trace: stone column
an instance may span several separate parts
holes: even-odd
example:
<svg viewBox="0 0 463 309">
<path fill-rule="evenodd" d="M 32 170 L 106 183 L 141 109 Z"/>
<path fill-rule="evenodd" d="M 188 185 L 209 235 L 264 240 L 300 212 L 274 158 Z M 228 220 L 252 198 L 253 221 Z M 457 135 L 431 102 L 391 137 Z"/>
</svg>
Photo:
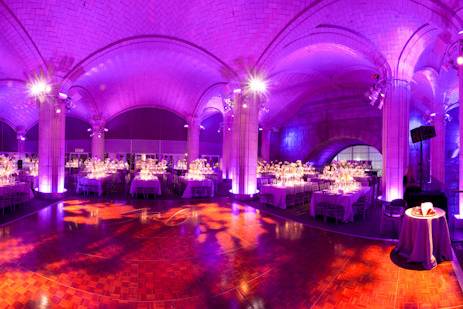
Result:
<svg viewBox="0 0 463 309">
<path fill-rule="evenodd" d="M 460 65 L 458 69 L 459 87 L 459 100 L 460 104 L 459 111 L 459 183 L 458 185 L 459 195 L 458 203 L 459 207 L 459 215 L 458 219 L 463 220 L 463 153 L 462 149 L 463 141 L 463 107 L 461 103 L 463 100 L 463 65 Z M 460 34 L 460 50 L 463 50 L 463 40 Z"/>
<path fill-rule="evenodd" d="M 92 157 L 97 158 L 102 160 L 104 159 L 105 143 L 105 133 L 104 122 L 100 119 L 96 120 L 92 120 L 92 142 L 91 149 Z"/>
<path fill-rule="evenodd" d="M 268 128 L 263 128 L 261 132 L 261 156 L 262 160 L 264 160 L 268 162 L 270 161 L 270 146 L 271 134 L 271 130 Z"/>
<path fill-rule="evenodd" d="M 17 155 L 18 153 L 17 159 L 20 160 L 24 160 L 25 156 L 25 143 L 26 137 L 25 139 L 26 133 L 26 131 L 24 127 L 19 127 L 16 129 L 17 135 Z"/>
<path fill-rule="evenodd" d="M 232 193 L 241 196 L 250 196 L 257 192 L 256 174 L 258 151 L 258 122 L 259 98 L 252 95 L 243 96 L 242 92 L 236 92 L 234 98 L 234 115 L 232 133 L 231 171 L 232 177 Z"/>
<path fill-rule="evenodd" d="M 57 100 L 53 97 L 50 97 L 45 100 L 39 102 L 39 143 L 38 147 L 39 163 L 39 173 L 38 177 L 39 187 L 39 191 L 43 193 L 64 193 L 64 188 L 65 168 L 64 170 L 65 142 L 65 107 L 62 100 Z"/>
<path fill-rule="evenodd" d="M 192 162 L 194 160 L 199 158 L 199 150 L 200 128 L 200 124 L 199 119 L 195 118 L 193 118 L 189 121 L 188 126 L 187 146 L 188 162 Z"/>
<path fill-rule="evenodd" d="M 233 117 L 233 112 L 226 112 L 223 116 L 222 140 L 222 162 L 221 166 L 222 170 L 222 179 L 231 179 L 231 159 L 232 143 L 233 135 L 232 137 Z"/>
<path fill-rule="evenodd" d="M 389 85 L 386 94 L 383 110 L 382 141 L 383 159 L 383 173 L 382 177 L 383 189 L 383 200 L 390 201 L 394 199 L 403 198 L 404 189 L 403 180 L 408 164 L 409 136 L 409 112 L 410 90 L 408 81 L 397 79 L 393 79 Z"/>
<path fill-rule="evenodd" d="M 433 124 L 435 128 L 436 136 L 430 140 L 431 174 L 431 181 L 434 186 L 439 189 L 443 190 L 445 185 L 445 112 L 443 102 L 439 100 L 434 103 L 434 111 L 435 115 L 433 118 Z"/>
</svg>

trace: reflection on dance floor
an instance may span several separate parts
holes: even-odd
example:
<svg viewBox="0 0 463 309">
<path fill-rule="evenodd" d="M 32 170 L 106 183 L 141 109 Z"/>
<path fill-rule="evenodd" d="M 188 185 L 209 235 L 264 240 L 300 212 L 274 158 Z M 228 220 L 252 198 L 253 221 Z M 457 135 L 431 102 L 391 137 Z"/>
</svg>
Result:
<svg viewBox="0 0 463 309">
<path fill-rule="evenodd" d="M 123 304 L 144 307 L 156 306 L 181 308 L 232 307 L 266 308 L 271 307 L 354 307 L 361 305 L 367 307 L 391 307 L 409 304 L 449 307 L 463 304 L 463 298 L 450 263 L 442 263 L 432 271 L 420 272 L 402 269 L 392 263 L 389 257 L 392 244 L 356 239 L 308 228 L 301 224 L 268 216 L 249 206 L 224 199 L 211 202 L 160 201 L 131 203 L 84 200 L 71 200 L 46 208 L 35 214 L 0 228 L 0 306 L 65 307 L 75 306 L 94 307 L 101 304 L 112 306 Z"/>
</svg>

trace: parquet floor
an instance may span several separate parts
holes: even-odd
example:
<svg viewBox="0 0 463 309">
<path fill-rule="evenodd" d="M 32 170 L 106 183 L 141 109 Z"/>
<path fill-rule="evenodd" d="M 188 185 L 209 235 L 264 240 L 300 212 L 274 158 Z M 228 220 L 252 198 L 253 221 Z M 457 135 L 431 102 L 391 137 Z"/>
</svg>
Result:
<svg viewBox="0 0 463 309">
<path fill-rule="evenodd" d="M 191 203 L 183 201 L 170 202 L 160 201 L 137 203 L 82 200 L 69 200 L 3 227 L 0 232 L 0 307 L 78 308 L 117 307 L 160 308 L 412 308 L 437 308 L 463 306 L 463 297 L 450 262 L 441 263 L 432 271 L 414 271 L 398 267 L 390 260 L 391 244 L 348 237 L 309 228 L 297 223 L 268 216 L 249 206 L 224 200 Z"/>
</svg>

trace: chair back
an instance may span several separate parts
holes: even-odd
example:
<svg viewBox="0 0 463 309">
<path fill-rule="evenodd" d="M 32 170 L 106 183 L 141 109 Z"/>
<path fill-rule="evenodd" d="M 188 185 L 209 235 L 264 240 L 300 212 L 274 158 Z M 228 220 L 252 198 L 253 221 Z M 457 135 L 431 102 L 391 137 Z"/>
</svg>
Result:
<svg viewBox="0 0 463 309">
<path fill-rule="evenodd" d="M 385 203 L 383 207 L 383 214 L 389 217 L 401 217 L 404 213 L 406 207 L 406 203 L 404 200 L 400 199 L 395 199 L 389 203 Z"/>
</svg>

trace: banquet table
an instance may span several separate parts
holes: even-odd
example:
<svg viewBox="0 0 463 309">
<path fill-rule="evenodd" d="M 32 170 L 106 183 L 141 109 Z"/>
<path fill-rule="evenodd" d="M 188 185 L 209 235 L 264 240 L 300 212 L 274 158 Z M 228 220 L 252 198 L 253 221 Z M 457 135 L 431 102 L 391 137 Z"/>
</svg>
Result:
<svg viewBox="0 0 463 309">
<path fill-rule="evenodd" d="M 196 197 L 193 194 L 194 188 L 200 188 L 198 187 L 206 188 L 207 186 L 209 193 L 210 191 L 210 197 L 214 197 L 214 183 L 211 179 L 197 180 L 188 179 L 184 177 L 180 177 L 180 181 L 185 184 L 185 189 L 183 193 L 182 198 L 189 198 Z"/>
<path fill-rule="evenodd" d="M 275 176 L 267 175 L 261 175 L 261 176 L 256 178 L 257 184 L 257 189 L 260 190 L 261 190 L 262 186 L 269 184 L 272 184 L 274 177 Z"/>
<path fill-rule="evenodd" d="M 360 187 L 359 189 L 352 192 L 346 193 L 337 193 L 326 191 L 318 191 L 313 193 L 310 204 L 310 215 L 315 218 L 317 204 L 322 203 L 328 203 L 341 206 L 344 208 L 344 213 L 343 218 L 337 218 L 342 220 L 345 222 L 352 222 L 354 218 L 353 205 L 356 202 L 370 191 L 370 187 Z"/>
<path fill-rule="evenodd" d="M 138 176 L 136 176 L 133 180 L 130 187 L 130 193 L 132 196 L 136 194 L 141 190 L 148 193 L 152 193 L 156 195 L 161 195 L 161 184 L 157 176 L 152 179 L 148 180 L 144 180 L 142 179 Z"/>
<path fill-rule="evenodd" d="M 3 197 L 12 194 L 24 194 L 27 198 L 27 200 L 30 200 L 34 198 L 33 192 L 29 184 L 25 182 L 17 182 L 17 183 L 9 185 L 4 185 L 0 186 L 0 197 Z"/>
<path fill-rule="evenodd" d="M 288 195 L 294 195 L 298 193 L 305 192 L 309 192 L 314 191 L 315 187 L 314 184 L 307 182 L 302 182 L 298 184 L 290 185 L 272 184 L 262 185 L 260 192 L 262 194 L 269 194 L 273 196 L 271 205 L 284 209 L 291 205 L 287 205 L 287 199 L 286 199 Z"/>
<path fill-rule="evenodd" d="M 363 186 L 369 186 L 371 180 L 371 176 L 356 176 L 353 178 Z"/>
<path fill-rule="evenodd" d="M 394 252 L 405 258 L 408 262 L 421 263 L 424 269 L 431 269 L 437 265 L 437 262 L 448 260 L 452 260 L 452 252 L 448 226 L 444 210 L 438 208 L 434 208 L 436 213 L 431 216 L 422 216 L 414 213 L 414 208 L 408 208 L 405 213 L 402 224 L 399 242 L 395 248 Z"/>
<path fill-rule="evenodd" d="M 109 178 L 110 177 L 94 178 L 90 178 L 83 176 L 82 177 L 78 177 L 77 182 L 76 192 L 78 193 L 85 192 L 93 192 L 98 193 L 99 196 L 102 196 L 104 189 L 104 184 Z"/>
</svg>

